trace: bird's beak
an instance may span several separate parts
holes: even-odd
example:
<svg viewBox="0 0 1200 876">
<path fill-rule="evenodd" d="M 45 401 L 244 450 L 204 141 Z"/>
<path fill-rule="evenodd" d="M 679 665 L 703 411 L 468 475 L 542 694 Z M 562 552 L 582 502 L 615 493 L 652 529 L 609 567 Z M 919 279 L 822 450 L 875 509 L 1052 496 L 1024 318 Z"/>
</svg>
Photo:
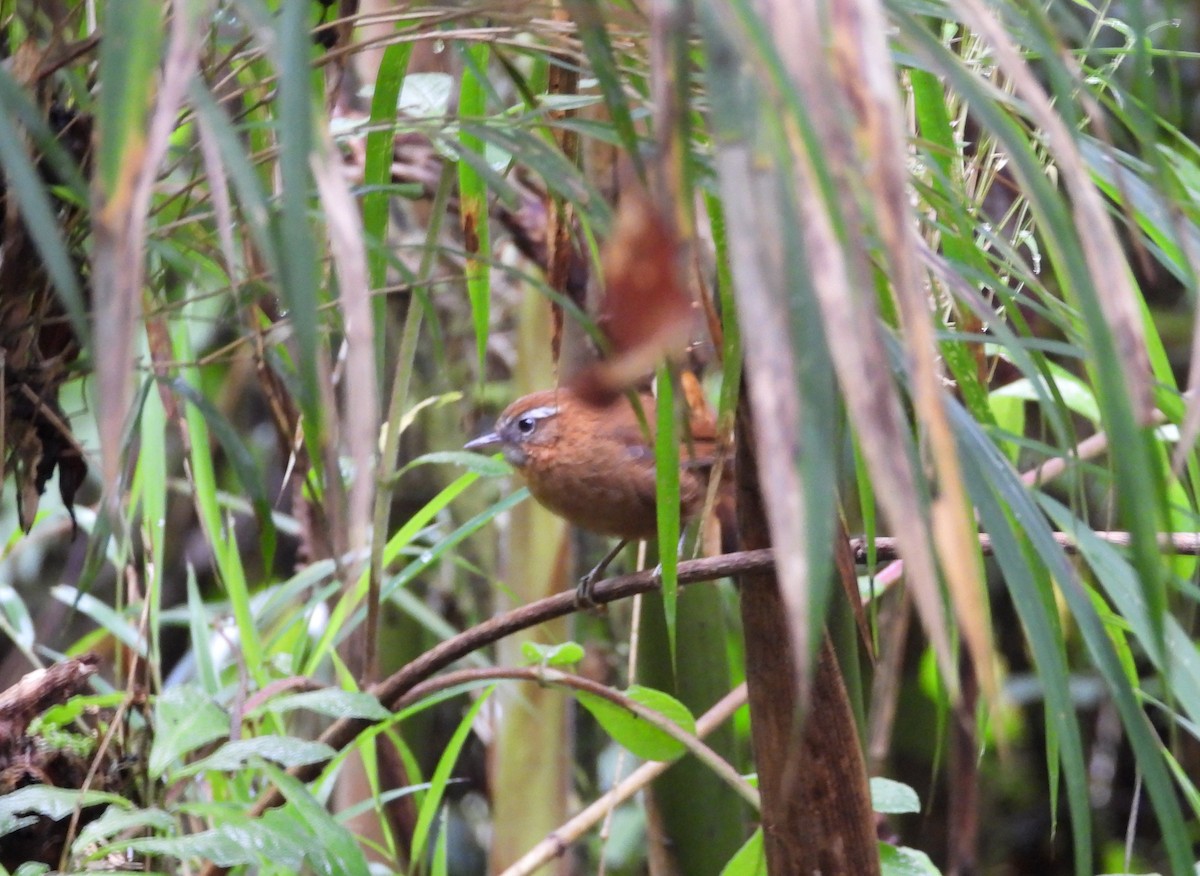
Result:
<svg viewBox="0 0 1200 876">
<path fill-rule="evenodd" d="M 474 451 L 483 453 L 492 452 L 500 449 L 504 445 L 504 441 L 498 433 L 493 431 L 482 435 L 468 442 L 464 446 L 464 450 Z"/>
</svg>

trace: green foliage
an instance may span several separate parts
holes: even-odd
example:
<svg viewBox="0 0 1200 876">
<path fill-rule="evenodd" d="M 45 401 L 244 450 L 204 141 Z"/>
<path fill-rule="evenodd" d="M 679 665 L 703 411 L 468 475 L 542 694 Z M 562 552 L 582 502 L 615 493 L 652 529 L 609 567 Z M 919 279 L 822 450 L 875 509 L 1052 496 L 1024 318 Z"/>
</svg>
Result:
<svg viewBox="0 0 1200 876">
<path fill-rule="evenodd" d="M 872 808 L 875 812 L 885 814 L 898 814 L 916 812 L 920 811 L 919 798 L 914 790 L 903 783 L 881 777 L 873 777 L 870 781 Z"/>
<path fill-rule="evenodd" d="M 616 741 L 637 757 L 647 760 L 670 761 L 681 757 L 686 751 L 685 745 L 661 727 L 648 722 L 643 716 L 619 704 L 584 691 L 575 691 L 576 699 Z M 629 700 L 659 714 L 689 734 L 695 734 L 695 719 L 682 703 L 665 693 L 635 684 L 622 693 Z"/>
</svg>

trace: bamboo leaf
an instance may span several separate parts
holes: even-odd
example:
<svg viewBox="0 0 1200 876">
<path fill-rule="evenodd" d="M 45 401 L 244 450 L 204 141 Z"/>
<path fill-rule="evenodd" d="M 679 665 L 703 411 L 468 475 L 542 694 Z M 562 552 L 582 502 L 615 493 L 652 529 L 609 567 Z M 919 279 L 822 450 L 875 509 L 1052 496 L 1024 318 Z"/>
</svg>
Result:
<svg viewBox="0 0 1200 876">
<path fill-rule="evenodd" d="M 465 274 L 475 333 L 479 372 L 484 373 L 489 321 L 491 292 L 490 269 L 491 254 L 487 183 L 472 163 L 461 159 L 458 164 L 461 225 L 467 257 Z M 486 112 L 486 96 L 483 82 L 490 50 L 486 44 L 474 44 L 463 50 L 467 63 L 463 73 L 459 97 L 459 115 L 464 119 L 482 120 Z M 463 125 L 460 130 L 460 139 L 464 150 L 480 155 L 484 153 L 483 142 L 468 125 Z"/>
<path fill-rule="evenodd" d="M 676 662 L 678 579 L 678 545 L 680 537 L 680 461 L 678 415 L 674 399 L 674 388 L 669 368 L 664 365 L 658 369 L 655 438 L 656 511 L 659 559 L 662 576 L 662 595 L 669 651 L 673 668 Z"/>
</svg>

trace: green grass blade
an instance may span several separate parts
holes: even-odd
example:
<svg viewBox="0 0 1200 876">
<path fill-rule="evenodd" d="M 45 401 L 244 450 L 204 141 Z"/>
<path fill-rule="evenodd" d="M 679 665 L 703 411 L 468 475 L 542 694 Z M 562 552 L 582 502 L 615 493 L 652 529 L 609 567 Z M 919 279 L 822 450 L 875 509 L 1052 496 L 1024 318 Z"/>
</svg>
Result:
<svg viewBox="0 0 1200 876">
<path fill-rule="evenodd" d="M 310 222 L 310 161 L 314 143 L 313 75 L 310 68 L 311 52 L 307 5 L 302 3 L 284 3 L 278 16 L 278 105 L 276 117 L 281 188 L 277 217 L 278 239 L 278 289 L 286 305 L 294 335 L 297 353 L 298 398 L 304 417 L 304 430 L 314 465 L 321 465 L 325 417 L 320 400 L 318 359 L 322 354 L 318 313 L 317 267 L 314 257 L 317 250 Z"/>
<path fill-rule="evenodd" d="M 677 408 L 674 401 L 675 391 L 670 370 L 666 365 L 658 369 L 655 443 L 656 507 L 659 559 L 662 576 L 662 595 L 669 650 L 672 667 L 676 667 L 678 578 L 678 545 L 680 534 L 680 446 Z"/>
<path fill-rule="evenodd" d="M 22 141 L 20 130 L 11 120 L 26 114 L 23 107 L 27 100 L 13 81 L 9 72 L 0 67 L 0 110 L 7 120 L 0 127 L 0 164 L 5 172 L 6 182 L 15 196 L 25 225 L 71 321 L 76 336 L 85 346 L 90 335 L 83 294 L 74 260 L 68 249 L 46 185 L 42 180 Z"/>
<path fill-rule="evenodd" d="M 461 749 L 472 730 L 474 721 L 494 690 L 494 686 L 487 689 L 478 696 L 467 711 L 445 748 L 430 780 L 430 790 L 424 795 L 418 815 L 411 846 L 411 858 L 415 861 L 422 860 L 433 822 L 441 807 L 452 772 L 457 762 Z"/>
<path fill-rule="evenodd" d="M 566 7 L 575 23 L 578 35 L 591 66 L 591 71 L 599 87 L 621 145 L 640 176 L 644 177 L 645 171 L 641 157 L 637 134 L 624 86 L 629 77 L 620 69 L 599 5 L 581 0 L 567 0 Z"/>
<path fill-rule="evenodd" d="M 490 316 L 490 265 L 491 255 L 487 182 L 477 167 L 467 160 L 460 160 L 458 164 L 461 224 L 467 256 L 466 281 L 475 333 L 479 372 L 484 374 Z M 486 115 L 486 94 L 483 80 L 490 51 L 486 44 L 474 44 L 463 50 L 468 62 L 463 72 L 459 100 L 460 118 L 479 120 Z M 460 130 L 460 140 L 464 150 L 483 156 L 485 144 L 469 126 L 463 125 Z"/>
</svg>

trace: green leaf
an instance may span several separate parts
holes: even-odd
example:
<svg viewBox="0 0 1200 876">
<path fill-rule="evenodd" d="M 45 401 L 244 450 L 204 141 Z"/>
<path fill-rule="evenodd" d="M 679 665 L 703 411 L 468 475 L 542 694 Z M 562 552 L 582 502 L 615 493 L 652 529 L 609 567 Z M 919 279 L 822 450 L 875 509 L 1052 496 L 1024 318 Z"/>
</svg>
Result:
<svg viewBox="0 0 1200 876">
<path fill-rule="evenodd" d="M 576 26 L 578 35 L 591 66 L 591 70 L 602 93 L 614 127 L 626 154 L 630 158 L 639 174 L 644 175 L 637 133 L 625 90 L 626 79 L 618 64 L 604 19 L 600 11 L 600 5 L 579 0 L 567 0 L 566 6 Z"/>
<path fill-rule="evenodd" d="M 485 455 L 468 451 L 436 451 L 421 455 L 405 464 L 396 474 L 397 478 L 411 469 L 422 465 L 433 464 L 448 464 L 461 466 L 469 472 L 488 478 L 502 477 L 513 473 L 513 469 L 499 454 Z"/>
<path fill-rule="evenodd" d="M 99 818 L 86 824 L 80 831 L 72 846 L 73 854 L 82 855 L 90 848 L 105 839 L 127 831 L 138 829 L 149 829 L 159 831 L 168 831 L 175 826 L 174 816 L 158 808 L 141 808 L 126 810 L 116 806 L 109 806 Z"/>
<path fill-rule="evenodd" d="M 187 567 L 188 618 L 191 645 L 191 651 L 196 663 L 196 675 L 205 692 L 211 696 L 219 691 L 219 676 L 210 645 L 211 633 L 208 612 L 200 594 L 194 567 L 189 563 Z"/>
<path fill-rule="evenodd" d="M 65 605 L 84 613 L 115 638 L 140 655 L 146 656 L 146 643 L 139 631 L 120 614 L 105 602 L 70 585 L 58 584 L 51 588 L 51 595 Z"/>
<path fill-rule="evenodd" d="M 0 165 L 6 173 L 5 180 L 15 198 L 26 227 L 42 261 L 69 316 L 76 336 L 83 343 L 90 338 L 90 324 L 76 267 L 63 236 L 61 226 L 47 189 L 25 147 L 20 130 L 11 120 L 15 117 L 40 116 L 18 85 L 14 82 L 8 69 L 3 67 L 0 71 L 0 111 L 7 120 L 0 127 Z M 79 177 L 77 168 L 73 176 Z"/>
<path fill-rule="evenodd" d="M 490 262 L 491 256 L 487 182 L 476 166 L 467 160 L 459 160 L 458 165 L 460 200 L 460 217 L 467 256 L 465 275 L 476 339 L 476 349 L 480 373 L 484 373 L 490 317 Z M 486 97 L 484 82 L 490 49 L 487 43 L 472 44 L 464 50 L 465 67 L 462 77 L 459 99 L 459 116 L 465 119 L 480 119 L 486 114 Z M 466 124 L 460 128 L 460 141 L 465 152 L 484 155 L 484 142 Z"/>
<path fill-rule="evenodd" d="M 411 856 L 415 860 L 419 860 L 424 853 L 434 819 L 441 806 L 453 770 L 458 761 L 460 751 L 472 729 L 474 721 L 479 712 L 488 701 L 495 686 L 493 685 L 478 697 L 466 713 L 443 751 L 430 782 L 431 787 L 421 806 L 413 833 Z"/>
<path fill-rule="evenodd" d="M 125 699 L 125 694 L 120 692 L 111 693 L 78 695 L 70 698 L 67 702 L 47 708 L 31 725 L 30 735 L 34 735 L 33 727 L 64 727 L 74 721 L 88 709 L 114 709 Z"/>
<path fill-rule="evenodd" d="M 189 753 L 206 744 L 229 734 L 230 724 L 228 715 L 195 685 L 182 685 L 168 689 L 155 700 L 154 725 L 156 729 L 148 763 L 151 777 L 158 778 Z"/>
<path fill-rule="evenodd" d="M 678 545 L 681 525 L 680 518 L 680 444 L 671 370 L 665 364 L 658 369 L 657 383 L 658 395 L 656 410 L 655 437 L 656 510 L 658 543 L 661 574 L 661 588 L 671 666 L 675 670 L 676 660 L 678 581 Z"/>
<path fill-rule="evenodd" d="M 339 688 L 328 688 L 320 690 L 296 693 L 273 698 L 259 709 L 279 713 L 302 709 L 309 710 L 335 719 L 346 718 L 358 718 L 376 721 L 388 719 L 392 714 L 381 705 L 377 698 L 365 692 L 344 690 Z"/>
<path fill-rule="evenodd" d="M 258 543 L 262 552 L 264 568 L 269 568 L 273 565 L 277 535 L 271 511 L 271 503 L 262 479 L 259 465 L 242 435 L 212 402 L 180 377 L 170 382 L 171 390 L 197 408 L 224 451 L 242 487 L 249 495 L 260 530 Z"/>
<path fill-rule="evenodd" d="M 119 795 L 96 791 L 82 791 L 39 784 L 24 787 L 0 797 L 0 837 L 33 822 L 33 816 L 40 815 L 57 821 L 70 815 L 78 808 L 107 803 L 127 807 L 131 805 Z"/>
<path fill-rule="evenodd" d="M 369 876 L 369 869 L 362 849 L 348 829 L 337 822 L 322 803 L 315 799 L 307 787 L 288 773 L 270 764 L 265 764 L 264 768 L 271 780 L 280 790 L 288 801 L 288 809 L 292 810 L 303 824 L 305 831 L 315 841 L 306 856 L 312 869 L 323 876 Z"/>
<path fill-rule="evenodd" d="M 920 811 L 920 800 L 914 789 L 904 783 L 881 777 L 871 777 L 870 782 L 870 788 L 872 808 L 876 813 L 891 814 L 915 813 Z"/>
<path fill-rule="evenodd" d="M 454 89 L 454 77 L 447 73 L 435 72 L 416 72 L 406 77 L 396 103 L 392 110 L 393 114 L 398 110 L 408 116 L 423 118 L 442 118 L 448 113 Z"/>
<path fill-rule="evenodd" d="M 596 720 L 614 740 L 640 759 L 656 761 L 671 761 L 680 757 L 687 751 L 683 743 L 628 709 L 594 694 L 581 691 L 572 691 L 578 702 L 591 713 Z M 629 699 L 664 716 L 690 734 L 695 734 L 695 721 L 688 709 L 676 699 L 660 691 L 635 685 L 624 692 Z"/>
<path fill-rule="evenodd" d="M 581 661 L 585 657 L 583 647 L 575 642 L 569 642 L 553 645 L 526 641 L 521 644 L 522 657 L 529 664 L 539 664 L 547 666 L 559 666 L 575 664 Z"/>
<path fill-rule="evenodd" d="M 1135 570 L 1116 547 L 1098 538 L 1092 529 L 1076 518 L 1067 508 L 1048 496 L 1038 495 L 1039 503 L 1061 531 L 1071 533 L 1078 545 L 1080 555 L 1087 563 L 1122 622 L 1144 646 L 1151 661 L 1169 682 L 1171 694 L 1193 721 L 1200 722 L 1200 655 L 1187 633 L 1176 618 L 1169 616 L 1164 619 L 1164 633 L 1170 658 L 1165 662 L 1156 658 L 1156 652 L 1151 646 L 1155 633 Z"/>
<path fill-rule="evenodd" d="M 34 644 L 36 631 L 28 609 L 17 590 L 5 581 L 0 581 L 0 617 L 0 630 L 7 634 L 19 648 L 28 649 Z"/>
<path fill-rule="evenodd" d="M 390 183 L 395 146 L 395 122 L 397 115 L 397 103 L 403 86 L 412 49 L 412 43 L 405 42 L 387 46 L 381 58 L 372 96 L 370 116 L 371 127 L 366 138 L 362 193 L 363 227 L 366 240 L 375 242 L 368 254 L 369 280 L 372 290 L 385 286 L 389 254 L 386 240 L 388 226 L 389 198 L 384 186 Z M 382 307 L 387 301 L 380 297 L 377 303 Z"/>
<path fill-rule="evenodd" d="M 727 863 L 721 872 L 720 876 L 768 876 L 766 861 L 762 828 L 757 828 L 746 842 Z"/>
<path fill-rule="evenodd" d="M 403 42 L 386 47 L 381 58 L 371 99 L 370 128 L 366 137 L 363 181 L 358 191 L 362 196 L 363 235 L 367 243 L 368 280 L 371 290 L 378 290 L 386 285 L 388 266 L 392 255 L 388 240 L 392 168 L 395 152 L 395 126 L 399 96 L 404 85 L 413 43 Z M 388 313 L 388 302 L 385 296 L 375 295 L 372 301 L 373 318 L 376 325 L 385 325 Z M 386 333 L 376 331 L 377 358 L 381 367 L 384 363 Z"/>
<path fill-rule="evenodd" d="M 1098 424 L 1100 420 L 1100 413 L 1094 393 L 1088 385 L 1059 365 L 1050 364 L 1048 369 L 1059 395 L 1059 399 L 1072 411 Z M 1005 398 L 1020 399 L 1024 401 L 1042 401 L 1048 398 L 1048 391 L 1044 386 L 1035 387 L 1029 378 L 1022 378 L 991 391 L 992 399 Z"/>
<path fill-rule="evenodd" d="M 176 771 L 176 776 L 180 777 L 206 771 L 232 771 L 244 769 L 249 763 L 260 759 L 270 761 L 287 768 L 327 761 L 337 753 L 331 747 L 322 742 L 269 734 L 246 739 L 241 739 L 226 743 L 211 755 Z"/>
<path fill-rule="evenodd" d="M 97 111 L 98 178 L 105 200 L 130 197 L 130 176 L 138 171 L 145 144 L 148 115 L 158 79 L 157 70 L 160 60 L 160 47 L 164 31 L 162 5 L 154 0 L 124 0 L 118 3 L 105 4 L 98 73 L 100 97 Z"/>
<path fill-rule="evenodd" d="M 278 169 L 281 188 L 277 224 L 280 277 L 276 286 L 286 306 L 294 334 L 299 378 L 297 389 L 303 417 L 303 428 L 313 465 L 319 465 L 323 443 L 325 415 L 320 400 L 318 358 L 326 353 L 320 335 L 317 251 L 309 216 L 311 177 L 309 163 L 313 149 L 314 97 L 310 64 L 312 49 L 307 20 L 307 3 L 283 3 L 277 19 L 278 59 L 278 101 L 275 106 L 279 143 Z"/>
<path fill-rule="evenodd" d="M 886 843 L 880 843 L 880 855 L 882 876 L 940 876 L 940 872 L 925 853 L 911 848 L 903 847 L 896 847 Z"/>
<path fill-rule="evenodd" d="M 122 848 L 147 854 L 170 856 L 176 859 L 210 861 L 222 867 L 267 864 L 285 872 L 300 872 L 307 854 L 318 852 L 315 841 L 294 811 L 284 812 L 273 810 L 257 821 L 241 818 L 210 830 L 178 837 L 138 839 L 122 844 Z"/>
</svg>

